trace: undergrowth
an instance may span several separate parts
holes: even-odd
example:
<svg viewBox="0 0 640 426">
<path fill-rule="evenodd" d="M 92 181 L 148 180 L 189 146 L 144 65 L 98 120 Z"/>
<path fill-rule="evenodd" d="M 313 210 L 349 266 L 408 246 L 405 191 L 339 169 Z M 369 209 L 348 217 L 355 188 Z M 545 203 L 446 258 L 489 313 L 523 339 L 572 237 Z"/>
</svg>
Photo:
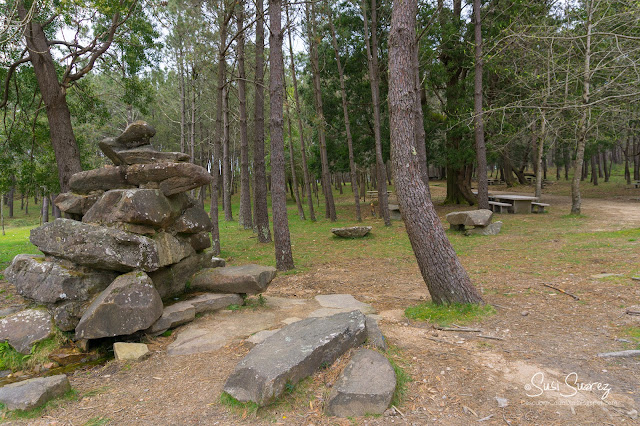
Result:
<svg viewBox="0 0 640 426">
<path fill-rule="evenodd" d="M 481 318 L 495 314 L 495 309 L 490 305 L 466 304 L 459 304 L 439 305 L 432 302 L 427 302 L 405 309 L 405 316 L 410 319 L 432 322 L 440 326 L 447 326 L 453 323 L 461 325 L 470 323 L 481 319 Z"/>
</svg>

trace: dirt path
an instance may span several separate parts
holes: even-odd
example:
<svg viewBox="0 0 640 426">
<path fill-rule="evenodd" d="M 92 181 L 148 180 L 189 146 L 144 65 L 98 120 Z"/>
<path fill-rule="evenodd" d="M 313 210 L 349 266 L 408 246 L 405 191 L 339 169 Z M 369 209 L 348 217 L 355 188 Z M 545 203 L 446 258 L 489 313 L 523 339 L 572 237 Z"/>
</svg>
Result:
<svg viewBox="0 0 640 426">
<path fill-rule="evenodd" d="M 540 271 L 549 265 L 532 261 L 524 271 L 516 267 L 493 272 L 490 265 L 517 265 L 524 254 L 511 251 L 480 250 L 462 258 L 488 303 L 495 305 L 497 314 L 481 321 L 482 334 L 498 339 L 480 338 L 476 334 L 434 330 L 430 324 L 404 319 L 403 309 L 429 299 L 416 265 L 411 260 L 383 259 L 334 260 L 301 274 L 278 276 L 266 294 L 267 306 L 254 311 L 236 312 L 232 315 L 276 315 L 277 303 L 269 304 L 269 297 L 312 299 L 316 294 L 350 293 L 363 302 L 372 304 L 383 317 L 379 325 L 393 348 L 394 359 L 412 376 L 400 414 L 392 417 L 367 417 L 353 420 L 355 424 L 466 425 L 485 419 L 481 424 L 637 424 L 640 407 L 640 359 L 604 360 L 597 353 L 625 349 L 620 331 L 631 325 L 640 326 L 640 319 L 624 315 L 623 306 L 640 304 L 640 286 L 627 278 L 638 273 L 640 245 L 636 251 L 584 252 L 584 262 L 564 266 L 547 282 L 580 296 L 580 302 L 539 284 Z M 105 366 L 77 371 L 69 378 L 82 399 L 63 403 L 40 418 L 23 423 L 36 424 L 79 425 L 102 420 L 117 424 L 200 424 L 207 425 L 268 424 L 317 425 L 354 424 L 349 420 L 323 417 L 322 404 L 338 369 L 320 372 L 279 405 L 265 409 L 258 416 L 229 409 L 218 402 L 223 384 L 239 360 L 252 345 L 239 339 L 213 352 L 169 357 L 165 351 L 176 335 L 151 342 L 152 357 L 135 364 L 109 362 Z M 581 232 L 640 228 L 640 202 L 584 200 L 585 221 L 580 227 Z M 568 213 L 569 197 L 544 196 L 554 208 L 545 221 Z M 623 265 L 616 270 L 623 278 L 598 279 L 591 276 L 608 270 L 614 265 Z M 197 319 L 198 327 L 216 327 L 219 318 L 215 314 Z"/>
</svg>

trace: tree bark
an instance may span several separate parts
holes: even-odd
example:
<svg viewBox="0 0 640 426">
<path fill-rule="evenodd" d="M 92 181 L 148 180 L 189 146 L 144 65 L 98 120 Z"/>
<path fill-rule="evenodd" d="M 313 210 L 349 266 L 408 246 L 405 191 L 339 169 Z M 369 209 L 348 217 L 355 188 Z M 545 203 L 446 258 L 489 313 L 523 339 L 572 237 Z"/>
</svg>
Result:
<svg viewBox="0 0 640 426">
<path fill-rule="evenodd" d="M 312 67 L 312 74 L 314 95 L 318 126 L 317 128 L 319 139 L 322 174 L 322 187 L 325 198 L 325 217 L 333 221 L 337 220 L 335 206 L 332 192 L 327 150 L 326 148 L 325 119 L 323 110 L 322 91 L 321 87 L 319 61 L 317 47 L 315 23 L 315 6 L 307 4 L 307 17 L 309 28 L 310 59 Z"/>
<path fill-rule="evenodd" d="M 295 200 L 298 212 L 299 217 L 302 221 L 306 219 L 299 194 L 297 177 L 296 175 L 294 155 L 292 132 L 291 115 L 288 101 L 286 104 L 287 112 L 288 131 L 289 141 L 289 155 L 290 159 L 291 179 L 291 190 L 292 196 Z M 283 74 L 283 81 L 286 80 Z"/>
<path fill-rule="evenodd" d="M 273 224 L 275 248 L 276 268 L 281 271 L 289 270 L 294 268 L 287 214 L 286 199 L 286 181 L 284 151 L 284 136 L 283 132 L 284 124 L 283 116 L 284 68 L 282 48 L 283 40 L 283 32 L 281 28 L 281 0 L 269 0 L 270 29 L 269 46 L 269 52 L 270 72 L 269 76 L 270 98 L 270 119 L 272 198 Z"/>
<path fill-rule="evenodd" d="M 586 35 L 585 44 L 585 52 L 583 86 L 583 111 L 580 121 L 578 142 L 571 191 L 572 204 L 571 209 L 571 214 L 581 215 L 581 196 L 580 189 L 581 173 L 584 162 L 584 154 L 586 143 L 589 123 L 590 109 L 589 105 L 590 93 L 591 70 L 590 68 L 592 21 L 594 4 L 595 0 L 590 0 L 587 7 Z"/>
<path fill-rule="evenodd" d="M 421 168 L 417 156 L 413 154 L 415 139 L 415 75 L 412 61 L 417 9 L 417 0 L 394 1 L 389 42 L 389 96 L 391 145 L 397 193 L 401 212 L 422 276 L 426 283 L 433 302 L 437 304 L 464 303 L 483 303 L 482 298 L 473 285 L 445 234 L 421 176 Z"/>
<path fill-rule="evenodd" d="M 240 172 L 241 176 L 241 199 L 239 217 L 239 224 L 245 229 L 253 229 L 251 205 L 250 186 L 249 163 L 249 153 L 246 102 L 246 85 L 245 62 L 245 42 L 244 31 L 240 31 L 244 25 L 244 0 L 238 4 L 237 19 L 237 27 L 240 32 L 237 39 L 238 73 L 239 122 L 241 143 L 241 168 Z"/>
<path fill-rule="evenodd" d="M 386 170 L 382 154 L 382 147 L 380 125 L 379 76 L 377 40 L 377 11 L 376 0 L 371 0 L 371 35 L 369 36 L 368 20 L 366 12 L 366 7 L 365 0 L 362 0 L 362 10 L 364 21 L 365 41 L 368 61 L 368 67 L 374 114 L 374 131 L 376 160 L 377 182 L 378 198 L 380 215 L 384 220 L 385 226 L 391 226 L 390 213 L 388 207 L 388 194 L 387 196 Z"/>
<path fill-rule="evenodd" d="M 46 109 L 49 126 L 51 142 L 56 160 L 61 192 L 69 192 L 69 181 L 72 175 L 82 171 L 79 150 L 74 136 L 70 113 L 66 100 L 66 92 L 59 82 L 53 58 L 50 52 L 47 38 L 41 25 L 28 17 L 28 13 L 24 6 L 23 1 L 18 1 L 17 8 L 20 19 L 26 22 L 24 33 L 30 60 L 32 64 L 42 99 Z"/>
<path fill-rule="evenodd" d="M 304 191 L 307 197 L 310 219 L 310 220 L 315 222 L 316 218 L 313 203 L 311 184 L 311 180 L 307 163 L 305 142 L 304 137 L 304 132 L 301 109 L 299 97 L 297 80 L 292 43 L 291 29 L 288 30 L 290 61 L 290 68 L 294 91 L 294 97 L 295 101 L 299 135 L 300 139 L 300 145 L 303 174 Z M 288 2 L 285 3 L 287 22 L 289 22 L 289 15 Z"/>
<path fill-rule="evenodd" d="M 543 159 L 544 147 L 546 135 L 546 116 L 543 110 L 541 113 L 541 122 L 540 137 L 538 138 L 536 158 L 536 170 L 535 197 L 541 197 L 542 184 L 543 180 L 543 170 L 542 163 Z"/>
<path fill-rule="evenodd" d="M 259 242 L 264 243 L 271 242 L 267 202 L 267 189 L 265 159 L 264 140 L 264 27 L 263 0 L 256 0 L 256 9 L 258 16 L 256 22 L 255 79 L 254 136 L 254 224 Z"/>
<path fill-rule="evenodd" d="M 231 202 L 232 178 L 230 149 L 229 112 L 228 100 L 229 98 L 228 88 L 225 86 L 223 90 L 223 142 L 222 146 L 223 150 L 222 162 L 223 182 L 223 206 L 225 218 L 226 221 L 233 221 Z"/>
<path fill-rule="evenodd" d="M 479 209 L 489 209 L 488 198 L 487 168 L 486 149 L 484 134 L 483 109 L 482 76 L 483 70 L 482 47 L 481 18 L 481 0 L 473 0 L 474 25 L 475 47 L 475 65 L 474 88 L 474 129 L 476 150 L 477 170 L 478 192 L 477 198 Z"/>
<path fill-rule="evenodd" d="M 325 0 L 325 6 L 329 15 L 329 21 L 333 47 L 339 75 L 341 89 L 341 93 L 344 121 L 347 140 L 352 190 L 354 197 L 356 219 L 357 223 L 362 221 L 357 180 L 357 172 L 354 158 L 352 137 L 350 125 L 345 84 L 344 73 L 341 62 L 335 29 L 333 22 L 332 12 L 329 6 Z M 340 186 L 341 194 L 342 190 Z"/>
</svg>

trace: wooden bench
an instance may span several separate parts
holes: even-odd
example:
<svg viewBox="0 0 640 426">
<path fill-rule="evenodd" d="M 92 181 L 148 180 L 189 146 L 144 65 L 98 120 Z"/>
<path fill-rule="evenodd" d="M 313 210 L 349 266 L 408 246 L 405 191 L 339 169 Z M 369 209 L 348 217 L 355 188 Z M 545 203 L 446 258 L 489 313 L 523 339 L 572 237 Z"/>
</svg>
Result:
<svg viewBox="0 0 640 426">
<path fill-rule="evenodd" d="M 506 208 L 508 213 L 513 208 L 512 204 L 499 202 L 495 201 L 490 201 L 488 202 L 491 207 L 492 211 L 498 213 L 504 213 L 503 209 Z"/>
<path fill-rule="evenodd" d="M 366 196 L 367 196 L 371 199 L 377 199 L 378 197 L 378 191 L 366 191 Z M 391 195 L 392 193 L 391 191 L 387 191 L 387 195 Z"/>
<path fill-rule="evenodd" d="M 536 202 L 532 202 L 531 205 L 531 212 L 534 213 L 544 213 L 544 211 L 545 207 L 549 207 L 551 205 L 549 204 Z"/>
<path fill-rule="evenodd" d="M 640 181 L 635 181 L 633 182 L 632 182 L 635 188 L 640 188 Z"/>
</svg>

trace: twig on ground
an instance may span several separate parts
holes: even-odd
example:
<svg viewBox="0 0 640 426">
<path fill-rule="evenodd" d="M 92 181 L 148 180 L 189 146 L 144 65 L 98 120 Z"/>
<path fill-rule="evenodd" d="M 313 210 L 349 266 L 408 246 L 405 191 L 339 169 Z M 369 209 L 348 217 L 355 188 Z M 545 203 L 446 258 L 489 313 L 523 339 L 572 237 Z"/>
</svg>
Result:
<svg viewBox="0 0 640 426">
<path fill-rule="evenodd" d="M 566 291 L 551 285 L 550 284 L 542 283 L 542 285 L 546 287 L 551 288 L 557 291 L 567 295 L 571 297 L 575 300 L 580 300 L 580 298 Z"/>
<path fill-rule="evenodd" d="M 482 422 L 490 419 L 495 416 L 493 415 L 495 414 L 492 414 L 490 415 L 478 420 L 478 422 Z"/>
<path fill-rule="evenodd" d="M 483 338 L 487 339 L 496 340 L 504 341 L 505 339 L 500 337 L 484 335 L 478 335 L 475 337 Z"/>
<path fill-rule="evenodd" d="M 469 332 L 482 332 L 482 330 L 463 327 L 459 327 L 459 325 L 457 328 L 451 327 L 447 327 L 435 326 L 434 324 L 433 328 L 442 331 L 448 331 Z"/>
<path fill-rule="evenodd" d="M 394 410 L 397 411 L 403 418 L 404 416 L 404 414 L 394 405 L 392 405 L 392 408 L 396 409 Z"/>
<path fill-rule="evenodd" d="M 640 311 L 631 310 L 627 309 L 625 313 L 629 315 L 636 315 L 640 316 Z"/>
</svg>

